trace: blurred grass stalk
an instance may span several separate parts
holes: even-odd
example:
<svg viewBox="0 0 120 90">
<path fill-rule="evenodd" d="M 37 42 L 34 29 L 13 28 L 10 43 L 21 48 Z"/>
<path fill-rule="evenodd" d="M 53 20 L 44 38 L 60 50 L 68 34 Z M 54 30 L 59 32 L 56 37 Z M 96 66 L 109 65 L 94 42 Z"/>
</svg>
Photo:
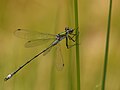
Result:
<svg viewBox="0 0 120 90">
<path fill-rule="evenodd" d="M 107 70 L 108 56 L 108 52 L 109 46 L 110 32 L 110 27 L 111 19 L 112 5 L 112 0 L 110 0 L 109 10 L 108 19 L 108 25 L 107 29 L 106 42 L 106 46 L 105 53 L 104 62 L 103 75 L 102 85 L 102 89 L 100 90 L 105 90 L 105 86 L 106 76 Z"/>
<path fill-rule="evenodd" d="M 56 61 L 55 63 L 56 57 L 56 53 L 55 55 L 56 51 L 54 51 L 53 54 L 53 60 L 51 72 L 50 76 L 51 74 L 50 83 L 50 90 L 55 90 L 57 84 L 55 83 L 57 82 L 56 79 L 55 67 Z M 59 19 L 60 15 L 59 17 L 60 13 L 60 9 L 59 6 L 56 10 L 55 23 L 56 23 L 55 26 L 54 30 L 55 30 L 54 32 L 56 33 L 56 29 L 57 31 L 59 26 L 59 25 L 58 21 L 59 23 Z"/>
<path fill-rule="evenodd" d="M 79 42 L 79 37 L 78 24 L 78 0 L 74 0 L 74 8 L 75 18 L 75 22 L 76 34 L 77 34 L 76 37 L 76 65 L 77 73 L 76 71 L 77 79 L 77 90 L 80 90 L 80 68 L 79 55 L 79 44 L 78 46 Z"/>
</svg>

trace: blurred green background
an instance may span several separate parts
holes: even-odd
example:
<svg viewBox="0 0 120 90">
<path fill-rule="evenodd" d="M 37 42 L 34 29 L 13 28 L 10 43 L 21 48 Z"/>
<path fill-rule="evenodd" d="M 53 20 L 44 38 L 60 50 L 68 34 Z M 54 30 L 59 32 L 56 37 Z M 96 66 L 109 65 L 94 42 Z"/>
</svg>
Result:
<svg viewBox="0 0 120 90">
<path fill-rule="evenodd" d="M 73 0 L 0 0 L 0 90 L 76 90 L 76 75 L 75 52 L 75 47 L 69 50 L 66 49 L 65 45 L 65 41 L 61 42 L 61 47 L 65 65 L 64 69 L 62 71 L 58 71 L 55 67 L 55 52 L 51 52 L 45 56 L 40 56 L 33 62 L 28 65 L 18 73 L 12 78 L 6 82 L 4 82 L 4 78 L 10 73 L 17 69 L 21 65 L 39 52 L 45 48 L 45 46 L 41 47 L 36 47 L 28 49 L 24 47 L 25 40 L 16 37 L 13 33 L 17 28 L 23 28 L 35 31 L 51 33 L 55 34 L 64 31 L 64 28 L 67 26 L 74 28 L 74 17 Z M 102 77 L 103 69 L 104 56 L 107 26 L 108 10 L 109 4 L 109 0 L 79 0 L 78 5 L 79 3 L 79 20 L 80 42 L 80 52 L 81 86 L 81 90 L 100 90 Z M 114 0 L 113 3 L 112 16 L 111 31 L 110 40 L 109 57 L 107 75 L 106 86 L 106 90 L 120 90 L 120 32 L 120 9 L 119 5 L 120 1 L 118 0 Z"/>
</svg>

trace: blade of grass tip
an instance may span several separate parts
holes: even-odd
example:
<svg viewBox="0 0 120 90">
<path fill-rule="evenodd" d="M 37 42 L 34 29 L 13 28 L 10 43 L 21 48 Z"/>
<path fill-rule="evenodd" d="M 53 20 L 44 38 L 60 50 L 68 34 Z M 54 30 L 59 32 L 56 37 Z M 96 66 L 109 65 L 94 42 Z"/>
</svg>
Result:
<svg viewBox="0 0 120 90">
<path fill-rule="evenodd" d="M 105 90 L 105 83 L 107 70 L 108 56 L 109 43 L 110 35 L 110 27 L 111 19 L 112 5 L 112 0 L 110 0 L 109 10 L 108 19 L 108 24 L 107 31 L 106 42 L 106 46 L 105 53 L 104 62 L 103 75 L 102 86 L 101 90 Z"/>
<path fill-rule="evenodd" d="M 75 20 L 75 28 L 77 28 L 76 31 L 77 36 L 76 37 L 76 61 L 77 75 L 77 90 L 80 90 L 80 68 L 79 55 L 79 44 L 78 46 L 79 42 L 79 38 L 78 25 L 78 0 L 74 0 L 74 6 Z"/>
</svg>

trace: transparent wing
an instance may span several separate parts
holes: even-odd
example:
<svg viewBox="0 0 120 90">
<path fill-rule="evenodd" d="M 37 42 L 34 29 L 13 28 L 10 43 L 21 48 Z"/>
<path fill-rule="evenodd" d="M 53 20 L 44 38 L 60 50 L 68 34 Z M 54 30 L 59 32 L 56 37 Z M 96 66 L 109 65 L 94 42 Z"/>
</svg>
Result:
<svg viewBox="0 0 120 90">
<path fill-rule="evenodd" d="M 43 53 L 43 56 L 47 55 L 50 51 L 51 51 L 52 47 L 50 48 Z"/>
<path fill-rule="evenodd" d="M 30 40 L 29 41 L 25 43 L 25 47 L 28 48 L 37 46 L 41 45 L 46 44 L 51 41 L 51 42 L 55 39 L 49 38 L 47 39 L 42 39 Z"/>
<path fill-rule="evenodd" d="M 46 33 L 42 33 L 35 31 L 31 31 L 24 29 L 18 29 L 14 32 L 15 36 L 25 39 L 33 40 L 38 39 L 45 39 L 52 38 L 56 38 L 56 35 Z"/>
<path fill-rule="evenodd" d="M 62 56 L 60 44 L 58 44 L 56 50 L 57 48 L 56 52 L 57 50 L 56 54 L 57 52 L 56 61 L 56 67 L 58 71 L 61 71 L 63 69 L 64 65 L 64 63 L 63 56 Z"/>
<path fill-rule="evenodd" d="M 55 45 L 56 57 L 56 62 L 55 60 L 57 70 L 60 71 L 63 69 L 64 65 L 63 57 L 61 51 L 60 45 L 59 43 L 56 47 Z M 53 47 L 50 48 L 43 53 L 43 57 L 44 56 L 50 52 L 52 48 Z"/>
<path fill-rule="evenodd" d="M 49 53 L 54 45 L 52 44 L 57 40 L 54 40 L 49 46 L 50 48 L 46 50 L 43 54 L 43 56 L 44 56 Z"/>
</svg>

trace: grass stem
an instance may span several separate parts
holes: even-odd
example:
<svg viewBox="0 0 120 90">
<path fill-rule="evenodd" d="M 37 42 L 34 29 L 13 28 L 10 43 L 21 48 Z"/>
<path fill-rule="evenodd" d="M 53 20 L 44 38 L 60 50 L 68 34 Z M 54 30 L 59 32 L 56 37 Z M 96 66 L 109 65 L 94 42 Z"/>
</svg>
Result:
<svg viewBox="0 0 120 90">
<path fill-rule="evenodd" d="M 75 15 L 75 28 L 77 28 L 76 31 L 77 36 L 76 37 L 76 61 L 77 75 L 77 90 L 80 90 L 80 67 L 79 54 L 79 44 L 78 46 L 79 42 L 79 36 L 78 32 L 79 34 L 78 29 L 78 0 L 74 0 L 74 9 L 75 13 L 74 11 Z"/>
<path fill-rule="evenodd" d="M 110 27 L 111 19 L 112 5 L 112 0 L 110 0 L 109 10 L 108 19 L 108 24 L 107 31 L 106 40 L 106 44 L 105 53 L 104 62 L 103 75 L 102 85 L 102 89 L 100 90 L 105 90 L 105 86 L 106 76 L 107 70 L 108 56 L 108 52 L 109 46 L 110 32 Z"/>
</svg>

